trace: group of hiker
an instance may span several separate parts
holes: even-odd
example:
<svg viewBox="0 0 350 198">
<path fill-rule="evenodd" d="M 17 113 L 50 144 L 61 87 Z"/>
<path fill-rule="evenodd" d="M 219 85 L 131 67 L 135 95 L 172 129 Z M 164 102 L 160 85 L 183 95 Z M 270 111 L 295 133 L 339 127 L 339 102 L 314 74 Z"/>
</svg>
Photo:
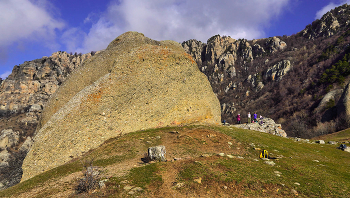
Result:
<svg viewBox="0 0 350 198">
<path fill-rule="evenodd" d="M 253 120 L 251 120 L 251 115 L 249 111 L 248 113 L 248 123 L 256 123 L 258 122 L 257 117 L 256 111 L 253 115 Z M 239 113 L 237 116 L 237 124 L 241 124 L 241 116 Z M 260 123 L 258 124 L 263 124 L 263 118 L 260 114 Z"/>
</svg>

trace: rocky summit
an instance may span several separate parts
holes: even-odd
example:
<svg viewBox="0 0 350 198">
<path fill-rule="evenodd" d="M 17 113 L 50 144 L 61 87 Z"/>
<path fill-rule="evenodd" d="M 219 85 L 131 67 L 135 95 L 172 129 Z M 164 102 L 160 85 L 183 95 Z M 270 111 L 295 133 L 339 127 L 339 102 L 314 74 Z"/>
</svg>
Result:
<svg viewBox="0 0 350 198">
<path fill-rule="evenodd" d="M 128 32 L 121 35 L 109 44 L 107 48 L 87 60 L 75 70 L 51 97 L 43 112 L 35 134 L 34 144 L 22 164 L 23 174 L 22 181 L 63 164 L 89 150 L 97 147 L 106 140 L 124 133 L 150 128 L 191 124 L 218 124 L 221 120 L 220 104 L 205 75 L 201 73 L 192 57 L 186 53 L 180 44 L 172 41 L 154 41 L 137 32 Z"/>
</svg>

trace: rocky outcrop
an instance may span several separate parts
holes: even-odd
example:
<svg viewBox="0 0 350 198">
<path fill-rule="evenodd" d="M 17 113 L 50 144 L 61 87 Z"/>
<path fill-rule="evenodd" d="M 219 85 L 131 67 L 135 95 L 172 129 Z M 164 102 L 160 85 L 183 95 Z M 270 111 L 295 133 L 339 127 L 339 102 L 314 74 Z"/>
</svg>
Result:
<svg viewBox="0 0 350 198">
<path fill-rule="evenodd" d="M 350 5 L 346 4 L 343 5 L 338 7 L 328 12 L 324 15 L 323 15 L 321 19 L 315 20 L 313 23 L 309 25 L 302 31 L 299 34 L 309 39 L 315 39 L 319 37 L 329 37 L 335 35 L 339 29 L 340 28 L 347 28 L 350 23 Z"/>
<path fill-rule="evenodd" d="M 287 137 L 287 135 L 285 131 L 282 128 L 281 124 L 276 124 L 273 119 L 267 118 L 263 118 L 262 120 L 263 124 L 261 124 L 261 121 L 258 117 L 258 122 L 254 123 L 245 124 L 241 124 L 233 125 L 234 127 L 252 130 L 258 131 L 275 135 L 283 137 Z"/>
<path fill-rule="evenodd" d="M 335 34 L 336 31 L 339 26 L 339 23 L 336 17 L 335 18 L 331 12 L 329 12 L 325 15 L 319 20 L 314 21 L 313 23 L 309 25 L 301 32 L 302 36 L 303 36 L 309 39 L 314 39 L 318 37 L 329 37 Z"/>
<path fill-rule="evenodd" d="M 56 52 L 49 57 L 45 57 L 31 61 L 27 61 L 20 65 L 14 67 L 12 73 L 1 83 L 0 92 L 0 114 L 28 112 L 31 107 L 32 109 L 23 122 L 29 122 L 31 123 L 36 122 L 39 116 L 36 112 L 41 111 L 37 108 L 44 106 L 48 99 L 57 89 L 70 73 L 80 65 L 85 60 L 91 57 L 91 53 L 80 55 L 72 55 L 65 52 Z"/>
<path fill-rule="evenodd" d="M 202 63 L 202 54 L 204 49 L 206 45 L 200 41 L 194 40 L 196 39 L 192 39 L 187 41 L 186 41 L 182 43 L 182 47 L 184 48 L 185 52 L 191 55 L 197 63 L 199 65 L 203 64 Z"/>
<path fill-rule="evenodd" d="M 106 49 L 83 63 L 83 65 L 74 71 L 65 82 L 52 96 L 44 111 L 36 132 L 34 144 L 23 162 L 23 181 L 43 172 L 63 164 L 89 150 L 97 147 L 106 140 L 124 133 L 150 128 L 188 124 L 217 124 L 221 122 L 220 105 L 205 75 L 200 72 L 194 60 L 178 43 L 171 41 L 158 41 L 152 40 L 139 33 L 133 32 L 127 32 L 112 41 Z"/>
<path fill-rule="evenodd" d="M 13 147 L 18 144 L 19 140 L 19 133 L 16 131 L 11 130 L 13 129 L 5 129 L 1 131 L 0 138 L 0 150 L 2 150 Z"/>
<path fill-rule="evenodd" d="M 283 76 L 287 74 L 292 68 L 291 62 L 288 60 L 283 60 L 274 65 L 267 70 L 265 74 L 265 78 L 273 81 L 277 81 L 281 80 Z"/>
<path fill-rule="evenodd" d="M 329 103 L 334 103 L 335 105 L 335 101 L 340 98 L 341 94 L 343 93 L 343 89 L 337 89 L 332 91 L 331 91 L 324 96 L 319 104 L 315 110 L 315 113 L 318 113 L 323 111 L 327 109 L 327 108 L 334 107 L 332 106 L 334 105 L 330 106 L 331 104 Z"/>
<path fill-rule="evenodd" d="M 287 46 L 287 44 L 283 41 L 280 39 L 276 37 L 272 37 L 272 38 L 267 39 L 266 44 L 265 44 L 267 48 L 267 51 L 271 53 L 277 52 L 277 51 L 285 49 Z"/>
</svg>

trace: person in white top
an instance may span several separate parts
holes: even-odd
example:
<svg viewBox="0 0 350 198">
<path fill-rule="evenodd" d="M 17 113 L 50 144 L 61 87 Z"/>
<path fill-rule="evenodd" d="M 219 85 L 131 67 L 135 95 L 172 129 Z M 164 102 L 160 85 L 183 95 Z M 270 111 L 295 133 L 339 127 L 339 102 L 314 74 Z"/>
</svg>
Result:
<svg viewBox="0 0 350 198">
<path fill-rule="evenodd" d="M 251 115 L 249 111 L 248 114 L 248 124 L 251 123 Z"/>
</svg>

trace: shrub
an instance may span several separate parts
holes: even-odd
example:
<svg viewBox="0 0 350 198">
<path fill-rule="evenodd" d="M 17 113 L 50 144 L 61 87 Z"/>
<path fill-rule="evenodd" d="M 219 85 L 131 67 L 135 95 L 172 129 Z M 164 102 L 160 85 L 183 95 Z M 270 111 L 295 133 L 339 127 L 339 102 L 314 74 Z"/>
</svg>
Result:
<svg viewBox="0 0 350 198">
<path fill-rule="evenodd" d="M 88 192 L 95 189 L 99 187 L 99 179 L 100 181 L 99 171 L 97 168 L 92 165 L 93 161 L 92 159 L 88 164 L 90 165 L 88 166 L 84 165 L 85 171 L 83 171 L 84 175 L 84 177 L 79 180 L 75 190 L 76 190 L 77 193 L 81 193 Z"/>
<path fill-rule="evenodd" d="M 334 121 L 330 121 L 330 122 L 321 123 L 321 122 L 316 124 L 318 125 L 313 128 L 313 132 L 315 136 L 325 135 L 327 134 L 334 133 L 336 130 L 336 122 Z"/>
</svg>

